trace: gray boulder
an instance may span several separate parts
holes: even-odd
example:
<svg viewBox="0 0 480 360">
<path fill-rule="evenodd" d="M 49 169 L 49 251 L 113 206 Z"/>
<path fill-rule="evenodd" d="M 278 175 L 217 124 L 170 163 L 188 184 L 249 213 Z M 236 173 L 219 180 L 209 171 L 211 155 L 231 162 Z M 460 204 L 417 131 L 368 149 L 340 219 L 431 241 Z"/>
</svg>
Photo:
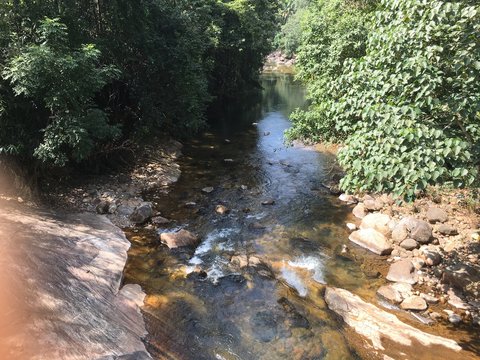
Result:
<svg viewBox="0 0 480 360">
<path fill-rule="evenodd" d="M 395 282 L 400 282 L 409 284 L 413 285 L 418 282 L 418 277 L 415 271 L 415 268 L 413 264 L 410 260 L 401 260 L 391 265 L 388 273 L 386 278 L 390 281 Z"/>
<path fill-rule="evenodd" d="M 136 208 L 133 213 L 129 217 L 132 222 L 136 224 L 143 224 L 149 220 L 152 216 L 153 214 L 153 210 L 151 204 L 147 203 L 144 203 Z"/>
<path fill-rule="evenodd" d="M 444 210 L 437 208 L 432 207 L 428 209 L 426 215 L 429 222 L 434 224 L 435 223 L 439 222 L 443 223 L 447 221 L 448 219 L 448 215 Z"/>
</svg>

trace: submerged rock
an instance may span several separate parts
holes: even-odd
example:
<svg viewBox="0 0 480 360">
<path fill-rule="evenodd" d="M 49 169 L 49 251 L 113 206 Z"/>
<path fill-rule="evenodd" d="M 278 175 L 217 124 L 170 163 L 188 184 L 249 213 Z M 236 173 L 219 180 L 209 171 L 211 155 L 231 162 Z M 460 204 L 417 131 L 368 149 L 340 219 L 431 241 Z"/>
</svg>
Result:
<svg viewBox="0 0 480 360">
<path fill-rule="evenodd" d="M 349 240 L 379 255 L 389 255 L 393 249 L 391 245 L 385 236 L 379 232 L 373 229 L 369 228 L 370 229 L 361 229 L 352 233 L 349 238 Z"/>
<path fill-rule="evenodd" d="M 269 342 L 275 339 L 277 335 L 277 322 L 278 322 L 276 314 L 270 311 L 259 311 L 251 318 L 250 323 L 254 334 L 257 339 L 263 342 Z"/>
<path fill-rule="evenodd" d="M 401 308 L 405 310 L 423 311 L 427 309 L 428 307 L 426 300 L 419 296 L 411 296 L 407 298 L 400 304 Z"/>
<path fill-rule="evenodd" d="M 199 242 L 199 238 L 191 232 L 183 229 L 179 231 L 174 233 L 162 233 L 160 236 L 160 240 L 165 244 L 171 249 L 180 247 L 191 246 L 195 245 Z"/>
</svg>

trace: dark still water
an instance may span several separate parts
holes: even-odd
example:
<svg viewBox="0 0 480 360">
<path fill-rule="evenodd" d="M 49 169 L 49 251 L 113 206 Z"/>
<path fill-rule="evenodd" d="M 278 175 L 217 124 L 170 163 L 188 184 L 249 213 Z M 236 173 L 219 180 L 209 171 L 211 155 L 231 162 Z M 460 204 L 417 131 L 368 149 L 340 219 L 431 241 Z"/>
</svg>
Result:
<svg viewBox="0 0 480 360">
<path fill-rule="evenodd" d="M 306 147 L 284 145 L 283 133 L 290 125 L 287 114 L 304 104 L 304 89 L 287 74 L 265 74 L 262 79 L 263 92 L 260 97 L 237 107 L 226 108 L 210 132 L 186 144 L 180 161 L 182 176 L 169 192 L 147 195 L 163 216 L 174 221 L 163 229 L 130 231 L 126 234 L 133 243 L 126 271 L 126 281 L 140 284 L 147 294 L 145 310 L 149 334 L 148 347 L 153 356 L 160 359 L 345 359 L 368 358 L 352 349 L 358 349 L 359 339 L 350 333 L 327 308 L 323 298 L 324 284 L 345 288 L 370 300 L 383 280 L 368 278 L 372 271 L 364 266 L 374 257 L 364 252 L 354 261 L 340 255 L 341 246 L 349 241 L 345 224 L 351 210 L 335 198 L 322 192 L 320 184 L 330 169 L 331 157 Z M 199 235 L 202 241 L 196 249 L 170 250 L 159 242 L 158 232 L 186 229 Z M 221 216 L 215 212 L 216 205 L 224 205 L 231 211 Z M 212 193 L 201 192 L 204 187 L 214 187 Z M 261 204 L 273 201 L 273 206 Z"/>
</svg>

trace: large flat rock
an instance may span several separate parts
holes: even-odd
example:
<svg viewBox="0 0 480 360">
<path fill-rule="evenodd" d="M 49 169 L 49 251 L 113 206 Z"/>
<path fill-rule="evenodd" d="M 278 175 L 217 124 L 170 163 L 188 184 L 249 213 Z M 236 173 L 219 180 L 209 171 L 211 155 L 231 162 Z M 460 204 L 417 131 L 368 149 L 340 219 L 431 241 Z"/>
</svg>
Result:
<svg viewBox="0 0 480 360">
<path fill-rule="evenodd" d="M 362 300 L 359 296 L 355 295 L 348 291 L 343 289 L 329 287 L 326 289 L 325 298 L 329 308 L 337 314 L 342 317 L 345 322 L 359 334 L 363 336 L 369 340 L 373 348 L 393 358 L 403 359 L 405 357 L 400 355 L 408 347 L 415 348 L 416 354 L 421 358 L 433 359 L 438 358 L 446 359 L 454 353 L 458 359 L 458 354 L 462 349 L 457 342 L 438 336 L 424 332 L 401 321 L 396 316 Z M 466 353 L 466 358 L 470 359 L 468 353 Z"/>
<path fill-rule="evenodd" d="M 143 318 L 138 306 L 143 305 L 144 294 L 138 285 L 126 285 L 119 291 L 130 244 L 120 229 L 116 228 L 105 217 L 89 214 L 56 215 L 51 212 L 27 208 L 12 208 L 4 203 L 0 203 L 0 316 L 0 359 L 87 359 L 112 358 L 132 355 L 134 359 L 148 357 L 142 339 L 146 334 Z"/>
</svg>

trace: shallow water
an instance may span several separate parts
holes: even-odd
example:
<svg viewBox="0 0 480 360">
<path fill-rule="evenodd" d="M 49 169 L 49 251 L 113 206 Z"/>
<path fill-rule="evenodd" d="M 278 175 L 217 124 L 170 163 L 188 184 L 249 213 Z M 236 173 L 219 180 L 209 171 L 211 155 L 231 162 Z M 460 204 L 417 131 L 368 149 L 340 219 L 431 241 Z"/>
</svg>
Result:
<svg viewBox="0 0 480 360">
<path fill-rule="evenodd" d="M 347 359 L 374 358 L 363 354 L 358 345 L 361 341 L 349 332 L 327 308 L 322 296 L 325 284 L 342 287 L 370 300 L 383 280 L 377 278 L 374 273 L 386 266 L 365 251 L 357 249 L 352 257 L 341 255 L 341 247 L 348 242 L 348 233 L 345 227 L 351 209 L 323 191 L 321 184 L 331 169 L 332 157 L 307 147 L 284 145 L 283 133 L 290 125 L 288 115 L 293 109 L 304 105 L 304 89 L 287 74 L 265 74 L 262 79 L 263 92 L 243 106 L 224 109 L 212 129 L 200 138 L 185 145 L 181 162 L 182 176 L 168 193 L 145 194 L 164 216 L 174 221 L 158 233 L 184 228 L 199 235 L 202 241 L 196 249 L 170 250 L 159 243 L 157 231 L 151 230 L 128 230 L 127 234 L 133 245 L 130 253 L 125 276 L 127 282 L 140 283 L 147 294 L 146 305 L 149 351 L 158 358 L 175 359 Z M 231 210 L 227 215 L 217 215 L 214 208 L 221 203 Z M 200 189 L 211 186 L 215 190 L 207 195 Z M 247 261 L 249 266 L 239 267 L 239 259 Z M 261 205 L 266 200 L 274 200 L 274 205 Z"/>
</svg>

